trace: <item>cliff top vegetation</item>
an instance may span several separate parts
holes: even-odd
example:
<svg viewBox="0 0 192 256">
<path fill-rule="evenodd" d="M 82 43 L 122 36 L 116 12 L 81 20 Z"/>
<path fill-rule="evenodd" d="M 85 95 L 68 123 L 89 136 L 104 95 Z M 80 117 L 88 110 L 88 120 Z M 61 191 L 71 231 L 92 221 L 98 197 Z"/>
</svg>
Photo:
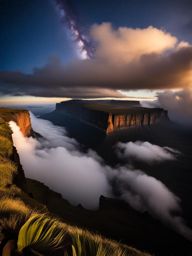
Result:
<svg viewBox="0 0 192 256">
<path fill-rule="evenodd" d="M 15 155 L 17 155 L 16 149 L 14 148 L 11 135 L 12 133 L 8 123 L 19 110 L 0 109 L 0 194 L 0 255 L 4 256 L 19 255 L 29 255 L 84 256 L 146 256 L 148 255 L 130 247 L 104 238 L 98 235 L 90 233 L 90 232 L 67 224 L 52 216 L 47 210 L 45 206 L 40 204 L 36 201 L 19 185 L 17 177 L 21 180 L 25 178 L 23 175 L 19 160 L 16 161 Z"/>
</svg>

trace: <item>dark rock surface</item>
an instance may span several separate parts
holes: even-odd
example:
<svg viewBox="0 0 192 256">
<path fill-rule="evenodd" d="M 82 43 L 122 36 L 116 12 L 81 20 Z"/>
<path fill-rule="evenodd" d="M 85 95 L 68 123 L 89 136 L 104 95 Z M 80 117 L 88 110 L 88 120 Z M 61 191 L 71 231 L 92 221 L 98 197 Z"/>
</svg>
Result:
<svg viewBox="0 0 192 256">
<path fill-rule="evenodd" d="M 104 101 L 96 101 L 71 100 L 56 104 L 56 108 L 55 112 L 62 112 L 72 117 L 104 131 L 107 135 L 108 134 L 123 128 L 136 127 L 144 126 L 148 125 L 149 126 L 157 123 L 163 120 L 168 120 L 167 111 L 159 108 L 144 108 L 140 106 L 139 102 L 135 101 L 118 101 L 114 100 Z"/>
</svg>

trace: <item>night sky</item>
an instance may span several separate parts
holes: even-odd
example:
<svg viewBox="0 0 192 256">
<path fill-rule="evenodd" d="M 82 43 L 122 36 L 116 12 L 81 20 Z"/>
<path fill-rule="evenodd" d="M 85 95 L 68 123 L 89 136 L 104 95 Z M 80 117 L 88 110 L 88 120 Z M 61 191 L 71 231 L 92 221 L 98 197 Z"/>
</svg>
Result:
<svg viewBox="0 0 192 256">
<path fill-rule="evenodd" d="M 0 3 L 0 22 L 1 26 L 0 35 L 0 70 L 21 70 L 29 73 L 34 67 L 45 65 L 49 57 L 56 55 L 60 56 L 64 61 L 68 61 L 73 55 L 73 48 L 70 41 L 67 37 L 65 30 L 60 22 L 53 4 L 49 1 L 45 0 L 2 0 Z"/>
<path fill-rule="evenodd" d="M 58 97 L 60 93 L 53 95 L 50 93 L 37 93 L 38 88 L 35 89 L 35 94 L 33 90 L 26 91 L 19 87 L 19 83 L 32 86 L 34 80 L 26 81 L 26 77 L 18 80 L 14 78 L 9 79 L 5 78 L 4 71 L 9 72 L 10 77 L 14 76 L 13 72 L 21 72 L 21 74 L 31 74 L 38 68 L 44 68 L 53 60 L 57 59 L 64 64 L 73 62 L 90 57 L 87 53 L 90 49 L 94 52 L 95 45 L 90 36 L 90 30 L 95 23 L 99 25 L 105 22 L 110 23 L 114 30 L 122 27 L 135 29 L 139 28 L 143 29 L 152 26 L 162 31 L 167 32 L 176 37 L 179 42 L 184 41 L 192 44 L 192 1 L 182 0 L 162 1 L 146 0 L 148 1 L 138 0 L 88 0 L 40 0 L 0 0 L 0 85 L 3 89 L 7 84 L 16 84 L 16 87 L 11 88 L 7 91 L 2 89 L 2 95 L 15 95 L 15 91 L 19 89 L 18 95 L 28 95 L 52 97 Z M 65 21 L 61 15 L 63 9 L 65 12 Z M 114 86 L 112 89 L 127 89 Z M 104 88 L 110 87 L 103 82 Z M 71 25 L 71 19 L 75 24 Z M 162 89 L 155 86 L 155 89 Z M 66 94 L 63 93 L 62 98 Z M 76 29 L 79 34 L 76 34 Z M 86 52 L 82 53 L 83 49 Z M 81 88 L 84 87 L 81 83 Z M 149 87 L 150 90 L 154 88 Z"/>
<path fill-rule="evenodd" d="M 112 22 L 114 26 L 125 26 L 135 28 L 143 28 L 152 25 L 159 28 L 162 28 L 174 34 L 178 37 L 185 40 L 192 40 L 192 1 L 188 0 L 163 0 L 159 1 L 149 0 L 112 0 L 114 1 L 108 0 L 89 1 L 83 0 L 73 0 L 74 5 L 78 11 L 81 23 L 84 27 L 88 27 L 94 23 Z"/>
</svg>

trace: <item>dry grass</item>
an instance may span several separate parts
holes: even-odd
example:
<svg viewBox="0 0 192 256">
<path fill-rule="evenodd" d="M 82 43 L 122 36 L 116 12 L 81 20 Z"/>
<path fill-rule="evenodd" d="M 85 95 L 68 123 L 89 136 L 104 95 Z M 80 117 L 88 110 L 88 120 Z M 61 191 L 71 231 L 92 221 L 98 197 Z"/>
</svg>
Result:
<svg viewBox="0 0 192 256">
<path fill-rule="evenodd" d="M 26 206 L 23 201 L 19 200 L 21 199 L 16 199 L 4 197 L 4 198 L 1 199 L 0 204 L 0 212 L 5 211 L 17 211 L 23 214 L 23 213 L 27 215 L 28 214 L 30 210 L 28 209 L 30 208 Z"/>
<path fill-rule="evenodd" d="M 13 144 L 11 136 L 11 131 L 7 123 L 13 114 L 17 114 L 18 110 L 0 109 L 0 230 L 3 235 L 14 235 L 14 239 L 18 238 L 17 243 L 18 251 L 21 253 L 29 249 L 31 255 L 51 255 L 74 256 L 147 256 L 147 254 L 140 252 L 132 248 L 91 233 L 85 230 L 70 226 L 54 218 L 42 213 L 42 212 L 46 212 L 46 207 L 37 203 L 14 184 L 14 176 L 18 173 L 17 165 L 10 160 L 13 153 Z M 34 209 L 38 209 L 38 213 L 34 210 Z M 29 255 L 27 252 L 25 255 Z"/>
<path fill-rule="evenodd" d="M 5 159 L 2 161 L 0 161 L 0 187 L 3 188 L 9 187 L 13 182 L 14 176 L 17 172 L 17 166 L 11 161 Z"/>
<path fill-rule="evenodd" d="M 89 231 L 68 225 L 53 217 L 46 214 L 42 214 L 34 211 L 20 199 L 16 198 L 12 198 L 4 196 L 0 200 L 0 228 L 6 232 L 4 233 L 11 232 L 17 240 L 17 246 L 16 250 L 22 255 L 36 255 L 79 256 L 149 256 L 149 254 L 143 253 L 133 248 L 108 239 L 103 238 L 102 236 L 91 233 Z"/>
<path fill-rule="evenodd" d="M 4 109 L 0 109 L 0 178 L 1 176 L 0 183 L 0 188 L 5 188 L 13 183 L 14 176 L 17 172 L 17 168 L 16 164 L 11 161 L 10 159 L 13 154 L 13 145 L 12 138 L 11 136 L 12 132 L 8 124 L 4 119 L 5 114 L 15 113 L 15 111 L 13 110 Z"/>
<path fill-rule="evenodd" d="M 10 198 L 5 195 L 7 194 L 4 194 L 0 201 L 0 229 L 2 230 L 2 234 L 3 236 L 8 234 L 9 237 L 11 233 L 13 235 L 16 237 L 20 229 L 23 224 L 27 219 L 28 213 L 29 215 L 30 210 L 20 199 L 14 198 Z"/>
<path fill-rule="evenodd" d="M 6 122 L 2 122 L 2 119 L 0 119 L 0 155 L 6 157 L 10 157 L 12 155 L 13 151 L 13 145 L 12 141 L 11 134 L 12 133 L 7 123 Z"/>
</svg>

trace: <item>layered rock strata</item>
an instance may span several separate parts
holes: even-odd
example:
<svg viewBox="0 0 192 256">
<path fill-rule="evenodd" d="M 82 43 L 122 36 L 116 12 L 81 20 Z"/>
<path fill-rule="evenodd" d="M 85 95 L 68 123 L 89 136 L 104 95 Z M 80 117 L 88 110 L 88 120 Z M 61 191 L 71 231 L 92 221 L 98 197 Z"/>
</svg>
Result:
<svg viewBox="0 0 192 256">
<path fill-rule="evenodd" d="M 131 101 L 90 101 L 74 100 L 70 100 L 72 101 L 63 102 L 56 104 L 56 111 L 64 113 L 98 128 L 102 130 L 107 134 L 109 134 L 120 129 L 125 128 L 147 126 L 153 125 L 164 120 L 168 119 L 167 111 L 160 108 L 145 108 L 140 106 L 139 102 Z"/>
</svg>

